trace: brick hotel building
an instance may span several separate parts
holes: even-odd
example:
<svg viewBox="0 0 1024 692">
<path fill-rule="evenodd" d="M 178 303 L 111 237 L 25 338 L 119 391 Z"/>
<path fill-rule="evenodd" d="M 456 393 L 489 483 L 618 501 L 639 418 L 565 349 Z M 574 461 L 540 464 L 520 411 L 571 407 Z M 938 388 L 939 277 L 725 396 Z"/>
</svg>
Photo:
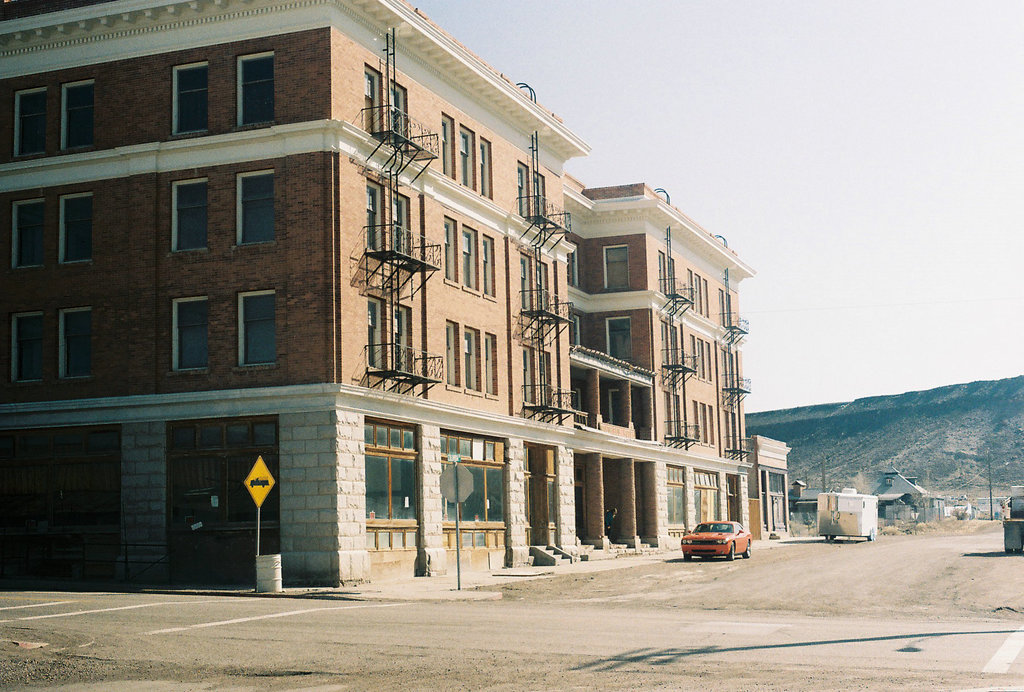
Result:
<svg viewBox="0 0 1024 692">
<path fill-rule="evenodd" d="M 259 454 L 279 481 L 262 510 L 261 552 L 281 552 L 285 584 L 331 584 L 406 575 L 438 575 L 454 568 L 455 507 L 441 497 L 441 472 L 456 461 L 470 468 L 475 489 L 460 509 L 464 554 L 474 570 L 677 545 L 682 532 L 704 518 L 749 520 L 742 347 L 747 325 L 738 315 L 737 287 L 754 272 L 732 250 L 643 183 L 592 189 L 564 173 L 564 164 L 589 148 L 524 85 L 516 86 L 402 0 L 19 0 L 0 7 L 0 337 L 0 574 L 237 583 L 252 578 L 256 511 L 241 482 Z"/>
</svg>

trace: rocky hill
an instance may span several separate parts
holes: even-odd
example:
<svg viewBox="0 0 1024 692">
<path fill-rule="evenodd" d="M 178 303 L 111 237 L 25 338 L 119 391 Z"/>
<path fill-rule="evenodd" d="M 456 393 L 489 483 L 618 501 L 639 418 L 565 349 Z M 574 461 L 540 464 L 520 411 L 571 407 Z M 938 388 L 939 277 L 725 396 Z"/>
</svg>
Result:
<svg viewBox="0 0 1024 692">
<path fill-rule="evenodd" d="M 949 494 L 987 495 L 990 462 L 996 495 L 1007 493 L 1010 485 L 1024 485 L 1024 376 L 1004 380 L 975 382 L 895 395 L 865 398 L 845 403 L 828 404 L 747 414 L 748 433 L 783 440 L 793 448 L 789 457 L 790 480 L 804 480 L 813 489 L 822 485 L 822 466 L 828 490 L 853 485 L 870 493 L 880 474 L 893 465 L 906 476 L 916 476 L 926 489 Z"/>
</svg>

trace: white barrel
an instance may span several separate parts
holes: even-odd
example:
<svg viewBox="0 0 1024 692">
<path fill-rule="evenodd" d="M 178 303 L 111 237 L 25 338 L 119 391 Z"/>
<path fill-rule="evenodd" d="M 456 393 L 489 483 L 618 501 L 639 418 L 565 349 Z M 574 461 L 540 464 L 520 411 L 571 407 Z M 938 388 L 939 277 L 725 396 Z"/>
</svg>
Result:
<svg viewBox="0 0 1024 692">
<path fill-rule="evenodd" d="M 282 591 L 282 579 L 281 558 L 281 554 L 256 555 L 256 591 L 261 593 L 270 592 L 276 593 Z"/>
<path fill-rule="evenodd" d="M 1011 490 L 1010 495 L 1013 497 L 1024 497 L 1024 486 L 1011 486 Z"/>
</svg>

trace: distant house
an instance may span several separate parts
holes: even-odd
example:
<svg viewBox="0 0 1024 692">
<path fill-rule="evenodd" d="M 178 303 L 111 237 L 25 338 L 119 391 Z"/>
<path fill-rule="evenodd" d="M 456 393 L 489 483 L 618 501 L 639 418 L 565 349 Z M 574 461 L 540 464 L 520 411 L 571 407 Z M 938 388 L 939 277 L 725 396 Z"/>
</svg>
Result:
<svg viewBox="0 0 1024 692">
<path fill-rule="evenodd" d="M 879 499 L 879 520 L 884 522 L 907 521 L 925 522 L 938 520 L 945 517 L 945 499 L 933 495 L 924 488 L 917 484 L 917 478 L 904 476 L 893 467 L 884 473 L 878 485 L 872 494 L 877 495 Z"/>
<path fill-rule="evenodd" d="M 748 472 L 748 494 L 750 510 L 750 529 L 756 538 L 766 538 L 773 534 L 781 537 L 789 534 L 789 521 L 787 507 L 787 489 L 788 479 L 787 460 L 790 449 L 785 443 L 764 436 L 754 435 L 751 467 Z"/>
<path fill-rule="evenodd" d="M 801 480 L 795 480 L 790 484 L 789 501 L 789 511 L 791 525 L 810 527 L 816 527 L 817 517 L 817 502 L 818 490 L 810 490 L 805 482 Z"/>
</svg>

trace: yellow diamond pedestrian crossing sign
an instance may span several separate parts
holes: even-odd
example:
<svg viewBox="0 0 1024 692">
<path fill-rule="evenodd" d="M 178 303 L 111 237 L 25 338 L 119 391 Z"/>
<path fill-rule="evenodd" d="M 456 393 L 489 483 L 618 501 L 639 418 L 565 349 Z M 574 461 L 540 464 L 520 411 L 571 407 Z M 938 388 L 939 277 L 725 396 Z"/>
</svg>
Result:
<svg viewBox="0 0 1024 692">
<path fill-rule="evenodd" d="M 244 485 L 250 494 L 257 508 L 261 507 L 268 494 L 275 484 L 275 480 L 269 470 L 261 456 L 260 455 L 244 481 Z"/>
</svg>

